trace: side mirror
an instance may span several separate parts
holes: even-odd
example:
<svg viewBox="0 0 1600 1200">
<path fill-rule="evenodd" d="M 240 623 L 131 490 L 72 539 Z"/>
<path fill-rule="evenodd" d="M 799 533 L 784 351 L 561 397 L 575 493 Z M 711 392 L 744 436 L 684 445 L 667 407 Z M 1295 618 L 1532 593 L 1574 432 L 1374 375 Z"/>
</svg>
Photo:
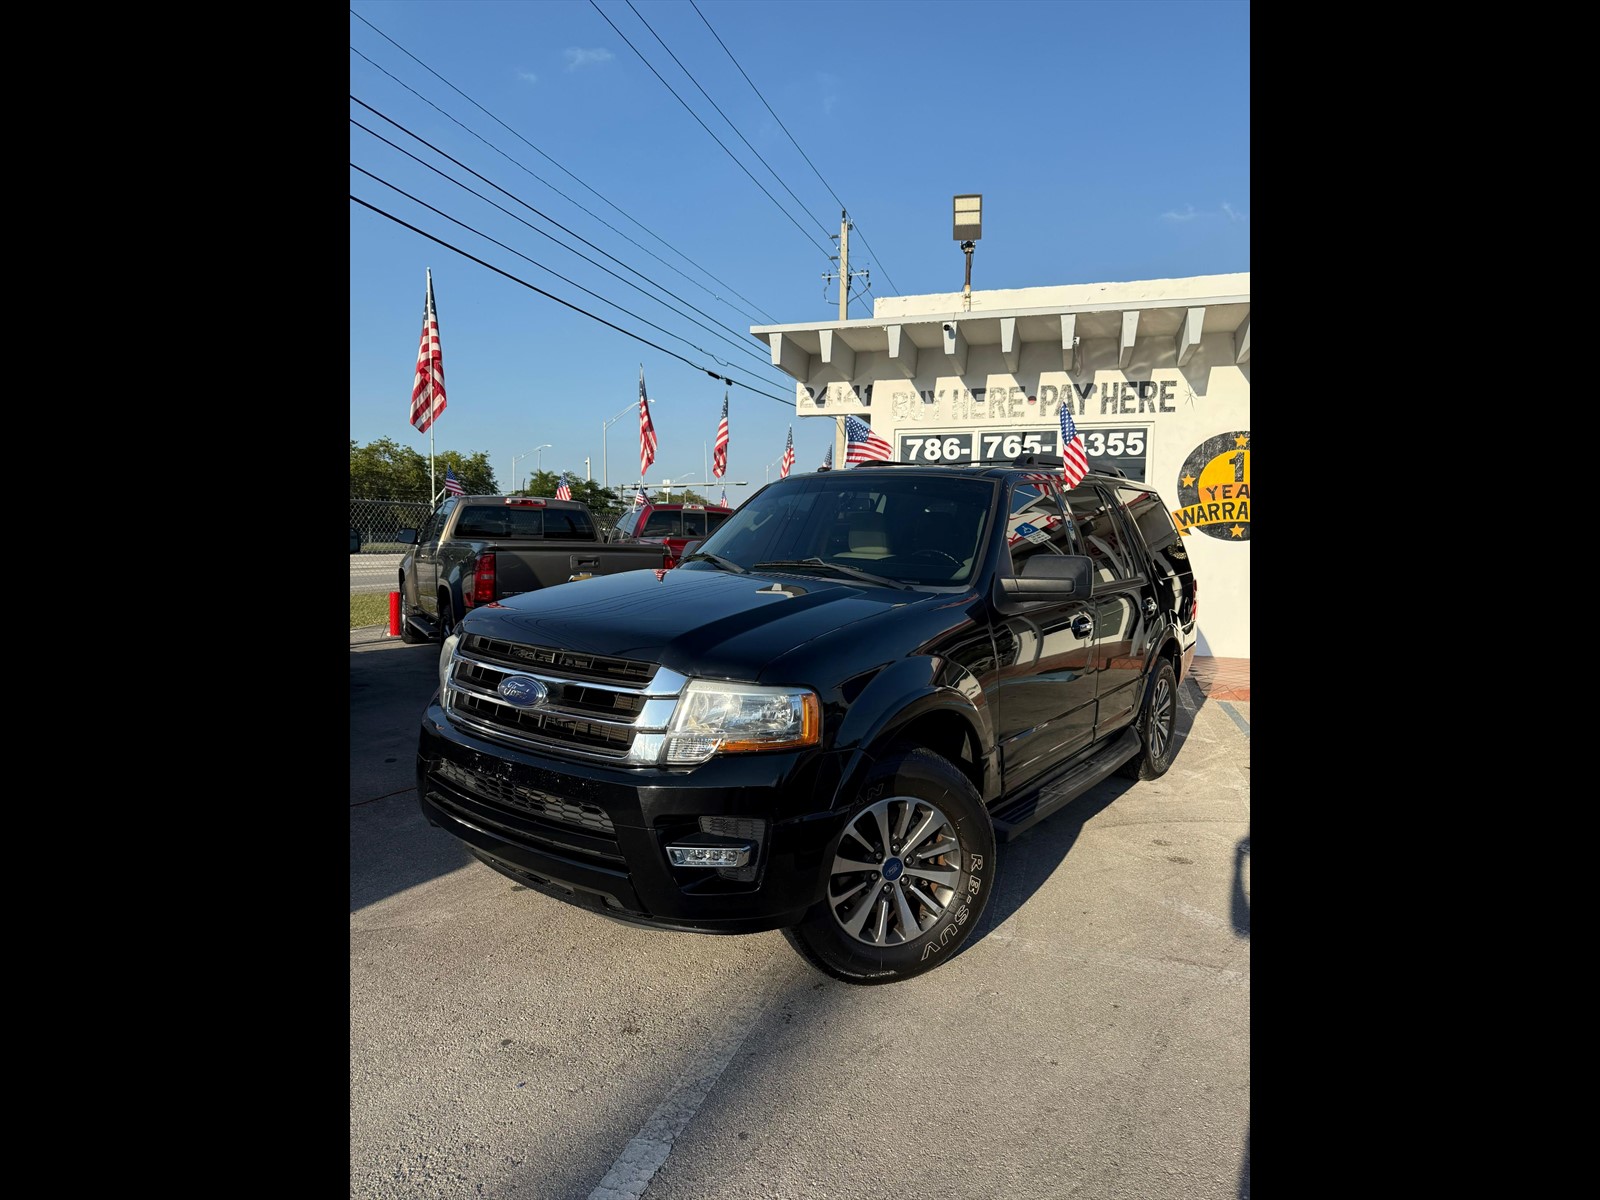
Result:
<svg viewBox="0 0 1600 1200">
<path fill-rule="evenodd" d="M 695 553 L 703 543 L 705 539 L 696 539 L 687 542 L 683 548 L 679 556 L 680 561 Z"/>
<path fill-rule="evenodd" d="M 356 528 L 350 527 L 350 553 L 353 554 L 359 553 L 362 547 L 362 539 L 359 532 Z"/>
<path fill-rule="evenodd" d="M 395 540 L 401 544 L 412 545 L 417 544 L 417 530 L 413 528 L 405 528 L 398 531 Z"/>
</svg>

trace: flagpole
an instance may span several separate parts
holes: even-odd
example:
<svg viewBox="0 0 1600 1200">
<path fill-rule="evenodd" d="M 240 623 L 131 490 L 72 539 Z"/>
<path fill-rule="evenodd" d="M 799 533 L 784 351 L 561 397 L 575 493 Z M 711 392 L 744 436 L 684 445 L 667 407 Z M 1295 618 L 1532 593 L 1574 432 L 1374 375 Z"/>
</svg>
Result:
<svg viewBox="0 0 1600 1200">
<path fill-rule="evenodd" d="M 433 378 L 434 374 L 430 349 L 427 398 L 429 415 L 430 457 L 430 504 L 437 503 L 438 492 L 435 463 L 435 446 L 433 426 Z M 436 315 L 432 313 L 433 297 L 431 281 L 431 266 L 426 271 L 427 308 L 436 323 Z"/>
</svg>

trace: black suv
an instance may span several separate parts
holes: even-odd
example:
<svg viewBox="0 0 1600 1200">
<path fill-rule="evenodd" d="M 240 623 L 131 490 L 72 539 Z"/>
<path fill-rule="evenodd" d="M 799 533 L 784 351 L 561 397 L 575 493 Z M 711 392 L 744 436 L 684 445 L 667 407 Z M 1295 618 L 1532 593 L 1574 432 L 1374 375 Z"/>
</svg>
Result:
<svg viewBox="0 0 1600 1200">
<path fill-rule="evenodd" d="M 1177 687 L 1195 655 L 1197 585 L 1167 505 L 1146 485 L 1096 472 L 1065 488 L 1060 459 L 1033 456 L 1003 465 L 880 464 L 788 477 L 765 486 L 671 571 L 633 571 L 473 608 L 442 649 L 440 689 L 424 714 L 416 763 L 421 811 L 490 866 L 530 888 L 629 922 L 718 934 L 778 929 L 819 970 L 856 984 L 914 977 L 948 959 L 977 924 L 996 884 L 993 849 L 1114 773 L 1147 780 L 1167 772 L 1176 750 Z"/>
</svg>

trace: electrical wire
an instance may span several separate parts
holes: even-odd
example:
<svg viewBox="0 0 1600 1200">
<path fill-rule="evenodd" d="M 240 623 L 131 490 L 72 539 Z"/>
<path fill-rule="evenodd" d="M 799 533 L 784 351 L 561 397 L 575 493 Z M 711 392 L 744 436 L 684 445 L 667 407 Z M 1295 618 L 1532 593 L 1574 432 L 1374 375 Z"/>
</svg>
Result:
<svg viewBox="0 0 1600 1200">
<path fill-rule="evenodd" d="M 756 185 L 768 198 L 825 257 L 831 258 L 826 248 L 820 245 L 739 160 L 671 86 L 645 57 L 599 7 L 594 0 L 590 0 L 591 5 L 667 89 L 724 151 L 729 157 Z"/>
<path fill-rule="evenodd" d="M 793 400 L 762 391 L 758 388 L 693 362 L 683 356 L 582 308 L 512 274 L 406 221 L 351 193 L 351 200 L 432 242 L 445 248 L 507 279 L 558 303 L 694 369 L 699 370 L 731 387 L 740 387 L 769 399 L 794 407 Z M 692 347 L 703 354 L 707 352 L 697 347 Z"/>
<path fill-rule="evenodd" d="M 805 204 L 788 186 L 781 177 L 741 133 L 724 111 L 720 108 L 649 23 L 642 16 L 631 0 L 626 0 L 628 7 L 690 80 L 757 159 L 761 162 L 808 216 L 815 220 L 825 237 L 833 236 L 827 227 L 809 210 Z"/>
<path fill-rule="evenodd" d="M 679 335 L 616 303 L 558 272 L 546 265 L 531 258 L 512 247 L 488 235 L 482 231 L 424 201 L 418 197 L 352 162 L 350 166 L 355 170 L 398 193 L 422 207 L 501 248 L 530 264 L 541 269 L 599 301 L 670 337 L 685 340 Z M 751 347 L 740 347 L 748 350 L 751 356 L 764 363 L 768 361 L 764 359 Z M 709 355 L 702 347 L 694 346 L 696 350 Z"/>
<path fill-rule="evenodd" d="M 659 303 L 703 329 L 719 337 L 742 350 L 759 358 L 755 351 L 744 342 L 737 339 L 737 331 L 730 330 L 726 325 L 720 326 L 725 332 L 735 333 L 735 338 L 729 338 L 706 325 L 690 317 L 685 313 L 657 297 L 650 295 L 641 288 L 585 255 L 565 245 L 552 235 L 532 225 L 487 197 L 479 193 L 430 164 L 362 124 L 352 116 L 350 123 L 365 132 L 426 168 L 434 172 L 453 184 L 523 224 L 534 231 L 557 243 L 578 257 L 617 279 L 628 286 L 632 287 L 655 302 Z M 569 234 L 593 249 L 637 275 L 653 286 L 663 291 L 667 290 L 641 273 L 628 266 L 599 248 L 588 242 L 575 232 L 555 221 L 546 214 L 518 199 L 511 193 L 453 158 L 449 155 L 391 119 L 352 96 L 353 100 L 397 128 L 401 130 L 414 139 L 474 176 L 517 202 L 530 211 L 548 221 L 563 232 Z M 376 176 L 353 163 L 352 166 L 380 182 L 387 182 Z M 687 305 L 690 309 L 711 321 L 716 320 L 692 305 Z M 557 273 L 541 263 L 533 263 L 553 274 Z M 418 199 L 417 203 L 424 203 Z M 441 212 L 440 215 L 447 215 Z M 573 281 L 563 280 L 567 282 Z"/>
<path fill-rule="evenodd" d="M 756 86 L 712 26 L 707 18 L 700 11 L 694 1 L 690 0 L 691 6 L 736 67 L 791 142 L 839 205 L 841 209 L 847 211 L 847 207 L 827 182 L 774 111 Z M 880 260 L 879 267 L 893 292 L 899 292 Z M 861 236 L 864 248 L 875 258 L 877 257 L 872 250 L 863 233 Z"/>
<path fill-rule="evenodd" d="M 365 18 L 351 9 L 351 14 L 396 48 L 574 180 L 638 227 L 755 310 L 742 310 L 744 315 L 758 321 L 764 318 L 768 324 L 777 320 L 723 281 L 689 258 L 531 142 Z M 471 135 L 488 145 L 539 182 L 637 248 L 723 303 L 738 307 L 644 247 L 491 143 L 446 111 L 352 46 L 352 52 Z"/>
</svg>

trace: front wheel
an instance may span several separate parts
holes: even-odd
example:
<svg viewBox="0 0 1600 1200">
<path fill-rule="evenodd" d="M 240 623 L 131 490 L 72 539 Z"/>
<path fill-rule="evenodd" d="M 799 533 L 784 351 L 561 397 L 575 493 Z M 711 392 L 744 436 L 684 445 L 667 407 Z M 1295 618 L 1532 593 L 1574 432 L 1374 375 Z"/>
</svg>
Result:
<svg viewBox="0 0 1600 1200">
<path fill-rule="evenodd" d="M 1140 741 L 1140 752 L 1120 768 L 1119 772 L 1123 777 L 1148 781 L 1163 775 L 1171 765 L 1176 749 L 1177 686 L 1175 672 L 1169 659 L 1162 657 L 1158 661 L 1153 675 L 1148 684 L 1145 702 L 1136 726 Z"/>
<path fill-rule="evenodd" d="M 408 618 L 404 601 L 405 593 L 403 581 L 400 586 L 401 608 L 399 626 L 400 638 L 404 644 L 422 644 L 430 640 L 426 635 L 418 631 Z"/>
<path fill-rule="evenodd" d="M 847 983 L 866 985 L 894 982 L 919 975 L 949 960 L 979 922 L 991 892 L 996 842 L 989 816 L 970 780 L 948 760 L 922 747 L 895 749 L 875 765 L 861 788 L 855 808 L 833 849 L 824 896 L 799 926 L 784 932 L 791 945 L 816 968 Z"/>
</svg>

